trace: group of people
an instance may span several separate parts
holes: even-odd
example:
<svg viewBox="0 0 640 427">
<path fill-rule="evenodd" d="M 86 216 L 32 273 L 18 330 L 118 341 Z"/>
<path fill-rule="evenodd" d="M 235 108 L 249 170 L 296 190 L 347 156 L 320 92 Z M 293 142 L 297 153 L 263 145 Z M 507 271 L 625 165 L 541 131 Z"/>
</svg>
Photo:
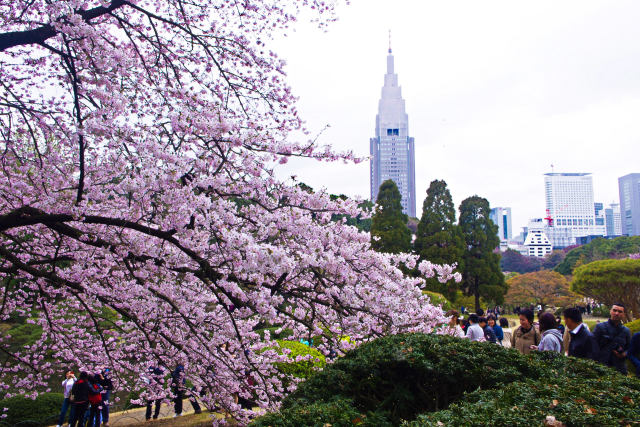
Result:
<svg viewBox="0 0 640 427">
<path fill-rule="evenodd" d="M 77 379 L 73 371 L 67 371 L 65 380 L 62 383 L 64 398 L 61 411 L 58 422 L 58 427 L 63 425 L 67 413 L 69 410 L 69 423 L 70 427 L 98 427 L 102 424 L 106 427 L 109 421 L 109 411 L 110 399 L 113 388 L 113 383 L 110 377 L 110 371 L 108 368 L 91 375 L 83 371 Z"/>
<path fill-rule="evenodd" d="M 113 383 L 110 377 L 110 369 L 107 368 L 93 375 L 83 371 L 77 379 L 73 371 L 68 371 L 62 385 L 64 397 L 57 427 L 62 427 L 69 412 L 69 427 L 109 427 L 110 400 L 114 387 Z M 146 402 L 146 412 L 145 417 L 147 421 L 158 418 L 164 395 L 161 390 L 164 382 L 164 372 L 161 368 L 150 366 L 147 374 L 142 379 L 146 385 L 149 396 Z M 187 390 L 186 378 L 183 364 L 178 364 L 176 368 L 171 374 L 171 387 L 175 416 L 181 416 L 183 411 L 183 399 L 187 396 L 196 414 L 201 412 L 201 408 L 196 398 L 194 389 Z"/>
<path fill-rule="evenodd" d="M 626 314 L 624 305 L 620 303 L 612 304 L 609 319 L 605 322 L 598 323 L 592 333 L 582 319 L 583 310 L 577 306 L 563 310 L 564 326 L 560 318 L 548 312 L 538 311 L 538 323 L 534 323 L 534 312 L 530 309 L 519 309 L 518 313 L 520 325 L 511 332 L 507 319 L 502 316 L 497 324 L 495 315 L 491 314 L 485 317 L 482 311 L 469 315 L 466 320 L 461 319 L 457 311 L 451 310 L 445 314 L 450 317 L 448 332 L 453 335 L 475 341 L 486 341 L 513 348 L 524 354 L 534 351 L 552 351 L 571 356 L 591 359 L 611 367 L 627 375 L 626 359 L 636 367 L 636 373 L 640 378 L 640 331 L 632 336 L 630 331 L 623 323 Z"/>
</svg>

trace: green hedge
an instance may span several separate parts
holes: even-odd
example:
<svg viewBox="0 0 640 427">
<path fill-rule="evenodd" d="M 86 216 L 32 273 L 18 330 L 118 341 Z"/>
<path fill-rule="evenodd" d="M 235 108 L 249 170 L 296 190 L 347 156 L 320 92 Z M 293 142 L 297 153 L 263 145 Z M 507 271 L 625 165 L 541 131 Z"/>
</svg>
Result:
<svg viewBox="0 0 640 427">
<path fill-rule="evenodd" d="M 13 397 L 0 401 L 0 413 L 4 407 L 9 409 L 3 413 L 8 416 L 0 420 L 0 426 L 34 427 L 54 425 L 56 424 L 64 397 L 62 393 L 42 393 L 34 400 L 20 396 Z"/>
<path fill-rule="evenodd" d="M 299 385 L 298 389 L 284 400 L 281 411 L 258 419 L 253 426 L 289 426 L 292 419 L 299 425 L 348 425 L 347 418 L 356 419 L 364 425 L 394 425 L 414 421 L 417 425 L 499 425 L 542 425 L 547 412 L 568 425 L 617 425 L 618 421 L 640 420 L 640 381 L 622 376 L 609 368 L 591 361 L 566 357 L 556 353 L 538 352 L 525 356 L 512 349 L 505 349 L 494 344 L 471 342 L 452 337 L 420 334 L 403 334 L 381 338 L 361 346 Z M 513 395 L 520 399 L 525 407 L 511 403 L 519 400 L 506 398 Z M 576 393 L 577 402 L 569 402 L 571 393 Z M 346 418 L 339 416 L 338 407 L 342 408 Z M 504 422 L 496 419 L 492 412 L 504 418 Z M 554 400 L 559 401 L 553 408 L 549 409 Z M 580 408 L 586 412 L 577 416 Z M 636 406 L 625 404 L 634 401 Z"/>
<path fill-rule="evenodd" d="M 283 349 L 287 349 L 291 352 L 287 355 L 293 361 L 286 363 L 276 363 L 277 368 L 281 373 L 299 378 L 305 379 L 309 377 L 318 370 L 322 369 L 326 365 L 325 356 L 316 349 L 299 342 L 293 341 L 277 340 L 279 347 L 276 351 L 281 355 Z M 294 361 L 299 356 L 310 356 L 309 360 Z"/>
</svg>

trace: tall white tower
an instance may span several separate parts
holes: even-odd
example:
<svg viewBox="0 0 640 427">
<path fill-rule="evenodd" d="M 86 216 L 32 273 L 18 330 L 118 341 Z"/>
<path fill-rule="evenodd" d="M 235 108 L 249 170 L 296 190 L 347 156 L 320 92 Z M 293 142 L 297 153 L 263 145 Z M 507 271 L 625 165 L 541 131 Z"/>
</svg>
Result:
<svg viewBox="0 0 640 427">
<path fill-rule="evenodd" d="M 405 110 L 405 102 L 402 97 L 397 74 L 394 73 L 394 59 L 390 46 L 387 58 L 387 68 L 376 120 L 376 137 L 370 139 L 370 167 L 371 199 L 375 204 L 380 186 L 385 180 L 392 179 L 399 189 L 402 199 L 403 212 L 411 217 L 416 217 L 415 165 L 414 138 L 408 136 L 408 116 Z"/>
</svg>

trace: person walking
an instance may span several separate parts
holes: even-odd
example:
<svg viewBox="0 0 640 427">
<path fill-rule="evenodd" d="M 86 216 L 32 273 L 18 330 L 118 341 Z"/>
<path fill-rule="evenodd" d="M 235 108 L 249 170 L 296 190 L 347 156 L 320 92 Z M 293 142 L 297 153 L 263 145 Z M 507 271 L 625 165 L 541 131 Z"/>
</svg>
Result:
<svg viewBox="0 0 640 427">
<path fill-rule="evenodd" d="M 70 400 L 72 404 L 72 407 L 70 419 L 70 427 L 84 427 L 85 417 L 85 413 L 89 405 L 89 384 L 87 372 L 83 371 L 72 387 L 70 394 Z"/>
<path fill-rule="evenodd" d="M 57 427 L 61 427 L 64 423 L 67 411 L 71 409 L 69 416 L 69 421 L 70 423 L 73 416 L 73 406 L 70 401 L 71 390 L 76 381 L 76 377 L 72 371 L 66 371 L 66 377 L 62 384 L 64 399 L 62 405 L 61 411 L 58 422 Z"/>
<path fill-rule="evenodd" d="M 184 366 L 182 363 L 178 363 L 177 367 L 175 369 L 172 374 L 172 389 L 174 397 L 174 417 L 178 417 L 182 415 L 183 407 L 183 400 L 185 396 L 186 384 L 186 379 L 184 370 Z"/>
<path fill-rule="evenodd" d="M 590 359 L 595 359 L 598 353 L 598 346 L 593 336 L 586 326 L 582 322 L 582 314 L 579 308 L 574 307 L 563 310 L 563 314 L 566 327 L 569 332 L 568 356 Z"/>
<path fill-rule="evenodd" d="M 558 328 L 557 330 L 557 323 L 554 315 L 550 313 L 542 313 L 539 317 L 539 323 L 541 335 L 539 346 L 532 346 L 532 350 L 545 351 L 552 351 L 562 353 L 563 345 L 563 339 L 562 334 Z"/>
<path fill-rule="evenodd" d="M 472 341 L 484 341 L 484 332 L 482 328 L 478 325 L 479 319 L 478 314 L 471 314 L 468 319 L 469 325 L 466 333 L 466 337 Z"/>
<path fill-rule="evenodd" d="M 153 418 L 154 420 L 158 419 L 162 403 L 162 399 L 157 397 L 160 388 L 163 375 L 163 371 L 160 367 L 149 366 L 147 375 L 142 379 L 147 385 L 147 393 L 145 421 L 149 421 L 152 417 L 152 408 L 155 402 L 155 409 L 153 412 Z"/>
<path fill-rule="evenodd" d="M 494 315 L 490 315 L 487 319 L 488 325 L 489 327 L 493 328 L 497 341 L 498 344 L 502 345 L 502 343 L 504 339 L 504 333 L 502 327 L 496 322 L 496 318 Z"/>
<path fill-rule="evenodd" d="M 534 314 L 532 310 L 528 309 L 522 309 L 519 315 L 520 325 L 513 333 L 511 339 L 511 346 L 523 354 L 528 354 L 532 351 L 532 346 L 537 346 L 541 340 L 539 332 L 534 328 L 533 324 Z"/>
<path fill-rule="evenodd" d="M 598 361 L 617 370 L 621 373 L 627 375 L 627 367 L 625 361 L 630 344 L 631 335 L 629 329 L 622 324 L 625 314 L 625 306 L 619 302 L 612 305 L 610 312 L 610 317 L 607 322 L 603 322 L 596 325 L 593 332 L 593 335 L 598 345 L 599 351 L 597 357 Z"/>
</svg>

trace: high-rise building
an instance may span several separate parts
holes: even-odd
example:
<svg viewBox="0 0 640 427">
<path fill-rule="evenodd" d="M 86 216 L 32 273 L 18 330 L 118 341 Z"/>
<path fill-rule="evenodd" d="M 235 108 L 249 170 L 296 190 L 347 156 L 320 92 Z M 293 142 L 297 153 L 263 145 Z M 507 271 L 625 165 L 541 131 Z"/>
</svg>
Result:
<svg viewBox="0 0 640 427">
<path fill-rule="evenodd" d="M 604 220 L 602 225 L 597 225 L 596 220 L 592 178 L 590 173 L 546 173 L 545 178 L 545 192 L 548 227 L 554 229 L 548 233 L 554 247 L 564 247 L 575 244 L 576 237 L 588 236 L 605 235 Z"/>
<path fill-rule="evenodd" d="M 415 163 L 414 138 L 409 136 L 408 121 L 408 116 L 405 110 L 405 102 L 401 94 L 401 89 L 398 83 L 398 76 L 394 71 L 394 58 L 390 47 L 387 58 L 387 68 L 376 120 L 376 137 L 370 139 L 370 169 L 371 199 L 375 204 L 380 186 L 385 180 L 392 179 L 396 184 L 402 197 L 402 204 L 403 212 L 411 217 L 416 217 Z"/>
<path fill-rule="evenodd" d="M 620 206 L 622 226 L 622 234 L 631 236 L 640 235 L 640 173 L 633 173 L 619 178 L 619 188 Z"/>
<path fill-rule="evenodd" d="M 538 218 L 534 219 L 531 219 L 527 228 L 527 233 L 523 247 L 524 248 L 523 255 L 539 257 L 544 257 L 550 254 L 553 249 L 553 245 L 545 232 L 546 228 L 546 224 L 542 218 Z"/>
<path fill-rule="evenodd" d="M 616 203 L 612 203 L 609 207 L 605 209 L 606 236 L 618 236 L 622 235 L 622 226 L 620 209 L 620 205 Z"/>
<path fill-rule="evenodd" d="M 501 241 L 506 241 L 511 240 L 513 236 L 511 216 L 511 207 L 497 207 L 492 209 L 491 208 L 490 217 L 492 220 L 498 227 L 498 236 Z"/>
</svg>

